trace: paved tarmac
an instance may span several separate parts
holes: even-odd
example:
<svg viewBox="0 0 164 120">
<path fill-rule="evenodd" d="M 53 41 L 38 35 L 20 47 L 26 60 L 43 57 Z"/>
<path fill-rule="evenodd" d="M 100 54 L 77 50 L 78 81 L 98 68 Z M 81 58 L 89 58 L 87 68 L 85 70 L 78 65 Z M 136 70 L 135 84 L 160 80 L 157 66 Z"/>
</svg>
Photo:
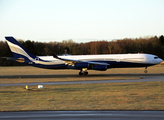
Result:
<svg viewBox="0 0 164 120">
<path fill-rule="evenodd" d="M 0 75 L 0 78 L 13 78 L 11 79 L 16 78 L 60 78 L 75 77 L 104 77 L 119 76 L 164 76 L 164 73 L 160 73 L 148 74 L 150 73 L 146 74 L 145 73 L 143 74 L 90 74 L 86 76 L 81 76 L 74 74 L 72 74 L 68 75 L 70 74 L 66 74 L 54 75 L 55 74 L 51 75 Z"/>
<path fill-rule="evenodd" d="M 0 86 L 16 86 L 33 85 L 40 85 L 38 84 L 45 85 L 51 85 L 68 84 L 84 84 L 101 83 L 115 83 L 132 82 L 145 82 L 160 81 L 164 81 L 164 74 L 109 74 L 111 75 L 107 74 L 109 75 L 98 75 L 82 76 L 85 77 L 89 77 L 102 76 L 102 77 L 105 76 L 105 77 L 108 76 L 127 76 L 131 77 L 131 76 L 135 77 L 139 77 L 143 79 L 135 79 L 119 80 L 99 80 L 93 81 L 95 80 L 89 81 L 78 81 L 62 82 L 45 82 L 29 83 L 22 83 L 6 84 L 0 84 Z M 64 75 L 66 76 L 62 75 L 8 75 L 2 76 L 1 74 L 0 78 L 54 78 L 54 79 L 58 77 L 64 77 L 62 78 L 66 77 L 65 78 L 72 76 L 72 77 L 76 76 L 77 78 L 77 75 Z M 80 75 L 79 77 L 81 77 Z"/>
<path fill-rule="evenodd" d="M 0 112 L 0 119 L 6 120 L 19 120 L 17 119 L 26 120 L 52 120 L 56 119 L 65 120 L 102 120 L 164 120 L 164 111 L 26 111 L 24 112 Z"/>
</svg>

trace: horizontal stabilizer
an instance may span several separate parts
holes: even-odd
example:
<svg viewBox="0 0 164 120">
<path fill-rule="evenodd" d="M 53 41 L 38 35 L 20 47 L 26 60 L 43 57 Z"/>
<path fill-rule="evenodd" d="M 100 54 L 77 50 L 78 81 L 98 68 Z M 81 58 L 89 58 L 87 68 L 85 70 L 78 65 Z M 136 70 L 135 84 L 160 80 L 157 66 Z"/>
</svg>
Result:
<svg viewBox="0 0 164 120">
<path fill-rule="evenodd" d="M 17 58 L 19 59 L 12 57 L 0 57 L 0 58 L 9 60 L 16 61 L 21 63 L 25 62 L 24 58 Z"/>
</svg>

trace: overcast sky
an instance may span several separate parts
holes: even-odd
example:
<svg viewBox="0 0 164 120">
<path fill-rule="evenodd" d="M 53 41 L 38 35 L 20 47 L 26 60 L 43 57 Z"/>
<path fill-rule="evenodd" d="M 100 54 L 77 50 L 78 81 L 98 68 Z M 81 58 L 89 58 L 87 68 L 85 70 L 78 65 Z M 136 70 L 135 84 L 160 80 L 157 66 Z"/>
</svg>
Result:
<svg viewBox="0 0 164 120">
<path fill-rule="evenodd" d="M 86 42 L 96 40 L 108 40 L 130 38 L 136 38 L 148 36 L 157 36 L 164 35 L 164 0 L 0 0 L 0 40 L 5 40 L 4 36 L 13 36 L 18 39 L 39 41 L 43 42 L 57 41 L 59 42 L 65 39 L 65 40 L 72 39 L 76 42 Z"/>
</svg>

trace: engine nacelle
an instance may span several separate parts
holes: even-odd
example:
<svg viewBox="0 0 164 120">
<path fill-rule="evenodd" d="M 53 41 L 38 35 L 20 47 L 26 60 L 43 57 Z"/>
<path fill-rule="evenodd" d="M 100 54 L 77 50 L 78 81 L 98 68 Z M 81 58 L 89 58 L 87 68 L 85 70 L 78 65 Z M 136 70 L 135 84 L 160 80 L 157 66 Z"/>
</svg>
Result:
<svg viewBox="0 0 164 120">
<path fill-rule="evenodd" d="M 93 70 L 106 71 L 107 69 L 107 65 L 97 65 L 92 67 Z"/>
<path fill-rule="evenodd" d="M 88 68 L 89 66 L 89 64 L 84 62 L 80 63 L 75 63 L 74 66 L 76 68 Z"/>
</svg>

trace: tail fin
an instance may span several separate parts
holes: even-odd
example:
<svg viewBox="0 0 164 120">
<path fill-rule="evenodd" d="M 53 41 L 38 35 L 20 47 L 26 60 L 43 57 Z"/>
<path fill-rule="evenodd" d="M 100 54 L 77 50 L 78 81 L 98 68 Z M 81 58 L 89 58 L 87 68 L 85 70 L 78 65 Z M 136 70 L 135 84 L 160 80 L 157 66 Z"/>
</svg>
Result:
<svg viewBox="0 0 164 120">
<path fill-rule="evenodd" d="M 25 60 L 32 60 L 36 58 L 36 56 L 30 53 L 17 41 L 12 37 L 5 37 L 7 42 L 9 46 L 11 51 L 12 51 L 13 54 L 15 59 L 18 59 L 23 58 Z"/>
</svg>

